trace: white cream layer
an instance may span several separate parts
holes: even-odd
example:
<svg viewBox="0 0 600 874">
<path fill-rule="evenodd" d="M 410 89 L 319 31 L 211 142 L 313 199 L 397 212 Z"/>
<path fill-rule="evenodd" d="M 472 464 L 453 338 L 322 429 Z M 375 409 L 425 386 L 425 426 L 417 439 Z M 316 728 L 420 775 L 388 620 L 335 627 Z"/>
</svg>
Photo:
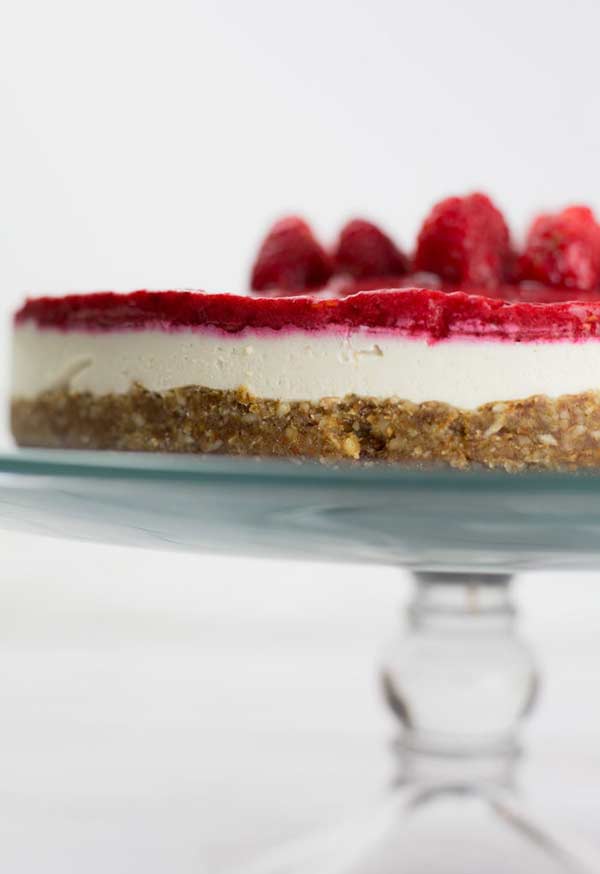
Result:
<svg viewBox="0 0 600 874">
<path fill-rule="evenodd" d="M 288 400 L 315 400 L 352 394 L 380 398 L 397 397 L 415 402 L 438 401 L 469 409 L 491 401 L 525 398 L 535 394 L 562 395 L 600 388 L 600 342 L 515 343 L 494 341 L 451 340 L 430 345 L 424 340 L 356 330 L 352 334 L 285 332 L 228 335 L 199 331 L 176 331 L 171 333 L 150 330 L 100 333 L 39 329 L 30 324 L 16 327 L 13 343 L 13 396 L 30 398 L 45 390 L 62 387 L 99 394 L 127 392 L 135 382 L 155 392 L 192 385 L 224 390 L 245 387 L 255 396 Z"/>
</svg>

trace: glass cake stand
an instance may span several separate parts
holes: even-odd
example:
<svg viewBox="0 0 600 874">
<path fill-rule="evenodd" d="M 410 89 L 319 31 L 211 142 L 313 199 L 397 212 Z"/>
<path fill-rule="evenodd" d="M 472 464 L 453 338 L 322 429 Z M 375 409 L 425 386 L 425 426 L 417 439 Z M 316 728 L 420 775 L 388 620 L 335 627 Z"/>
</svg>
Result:
<svg viewBox="0 0 600 874">
<path fill-rule="evenodd" d="M 515 776 L 519 750 L 519 724 L 535 702 L 538 678 L 532 653 L 518 635 L 510 592 L 512 574 L 533 569 L 594 569 L 600 566 L 600 476 L 593 474 L 508 474 L 483 471 L 418 470 L 384 466 L 359 467 L 223 458 L 32 450 L 0 454 L 0 525 L 6 528 L 84 540 L 192 551 L 398 565 L 412 570 L 415 584 L 405 626 L 382 669 L 382 689 L 401 726 L 398 743 L 398 777 L 384 804 L 371 818 L 277 850 L 245 869 L 253 874 L 431 874 L 568 871 L 600 873 L 600 837 L 597 848 L 542 821 L 518 799 Z"/>
</svg>

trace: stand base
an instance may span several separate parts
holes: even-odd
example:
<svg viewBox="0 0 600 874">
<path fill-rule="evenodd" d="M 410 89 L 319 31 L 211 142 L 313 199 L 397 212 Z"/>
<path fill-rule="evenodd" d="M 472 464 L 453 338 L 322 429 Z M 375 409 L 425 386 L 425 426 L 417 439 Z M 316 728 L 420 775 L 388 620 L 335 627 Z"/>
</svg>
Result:
<svg viewBox="0 0 600 874">
<path fill-rule="evenodd" d="M 538 688 L 537 673 L 529 648 L 517 635 L 508 575 L 465 575 L 416 573 L 416 591 L 407 611 L 407 629 L 393 646 L 383 674 L 385 696 L 403 727 L 400 746 L 400 777 L 389 800 L 364 823 L 354 823 L 314 841 L 302 842 L 247 870 L 247 874 L 513 874 L 554 874 L 567 871 L 579 874 L 600 874 L 600 850 L 565 836 L 520 805 L 513 787 L 520 721 L 531 709 Z"/>
<path fill-rule="evenodd" d="M 415 791 L 414 787 L 403 787 L 389 801 L 362 822 L 352 822 L 338 829 L 276 850 L 267 858 L 245 869 L 241 874 L 483 874 L 565 874 L 598 874 L 600 870 L 600 851 L 577 838 L 560 834 L 555 827 L 545 824 L 519 804 L 510 792 L 480 793 L 465 788 L 447 786 Z"/>
</svg>

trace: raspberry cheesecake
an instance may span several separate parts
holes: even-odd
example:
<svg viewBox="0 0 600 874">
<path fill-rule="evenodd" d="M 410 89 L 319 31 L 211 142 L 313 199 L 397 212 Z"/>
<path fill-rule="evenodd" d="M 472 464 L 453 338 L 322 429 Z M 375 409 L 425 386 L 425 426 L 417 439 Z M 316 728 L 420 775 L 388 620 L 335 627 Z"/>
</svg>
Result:
<svg viewBox="0 0 600 874">
<path fill-rule="evenodd" d="M 441 462 L 461 468 L 476 464 L 513 470 L 534 467 L 555 469 L 600 466 L 600 229 L 588 208 L 574 207 L 535 219 L 521 253 L 513 248 L 504 218 L 487 197 L 478 194 L 441 201 L 427 217 L 410 258 L 379 227 L 360 219 L 347 224 L 333 249 L 323 248 L 304 221 L 292 217 L 277 223 L 262 244 L 251 277 L 252 292 L 242 295 L 181 291 L 88 294 L 29 299 L 15 316 L 13 351 L 12 428 L 18 444 L 29 446 L 193 452 L 412 462 Z"/>
</svg>

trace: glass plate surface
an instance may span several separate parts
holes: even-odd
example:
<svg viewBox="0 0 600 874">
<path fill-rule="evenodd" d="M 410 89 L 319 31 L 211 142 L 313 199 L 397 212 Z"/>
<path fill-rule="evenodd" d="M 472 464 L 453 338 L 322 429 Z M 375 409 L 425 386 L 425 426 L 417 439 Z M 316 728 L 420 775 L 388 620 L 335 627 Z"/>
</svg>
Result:
<svg viewBox="0 0 600 874">
<path fill-rule="evenodd" d="M 375 563 L 393 563 L 420 570 L 512 570 L 552 568 L 594 568 L 600 564 L 600 477 L 595 474 L 506 473 L 486 471 L 420 470 L 391 466 L 325 466 L 317 463 L 231 458 L 101 452 L 23 450 L 0 453 L 0 526 L 30 532 L 127 545 L 251 555 Z"/>
</svg>

